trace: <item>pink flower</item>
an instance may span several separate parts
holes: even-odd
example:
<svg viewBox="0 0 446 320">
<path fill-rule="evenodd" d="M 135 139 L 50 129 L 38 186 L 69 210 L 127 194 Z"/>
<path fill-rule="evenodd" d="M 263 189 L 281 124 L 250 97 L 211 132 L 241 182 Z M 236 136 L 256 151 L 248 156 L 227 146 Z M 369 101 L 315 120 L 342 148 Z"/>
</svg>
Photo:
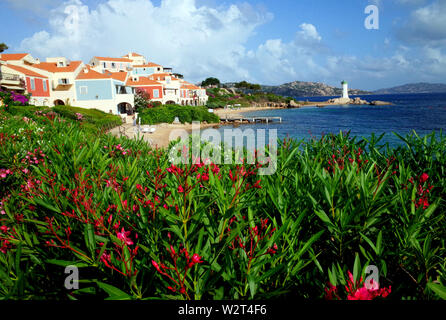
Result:
<svg viewBox="0 0 446 320">
<path fill-rule="evenodd" d="M 391 285 L 387 288 L 383 288 L 379 289 L 379 284 L 373 280 L 370 281 L 369 286 L 364 282 L 362 287 L 357 288 L 362 281 L 362 278 L 354 284 L 352 273 L 348 272 L 349 278 L 348 282 L 348 286 L 346 286 L 346 289 L 349 294 L 347 298 L 349 300 L 372 300 L 380 296 L 384 298 L 388 296 L 391 292 Z"/>
<path fill-rule="evenodd" d="M 325 295 L 325 299 L 329 300 L 340 299 L 337 293 L 337 287 L 332 285 L 331 283 L 328 283 L 329 287 L 324 289 L 326 293 Z"/>
<path fill-rule="evenodd" d="M 162 273 L 158 264 L 156 261 L 152 260 L 152 264 L 156 269 L 158 272 Z"/>
<path fill-rule="evenodd" d="M 199 263 L 203 263 L 203 261 L 201 259 L 203 258 L 201 257 L 197 254 L 193 254 L 192 259 L 192 261 L 194 264 Z"/>
<path fill-rule="evenodd" d="M 108 254 L 104 252 L 101 257 L 100 260 L 106 264 L 111 261 L 111 257 L 110 254 Z"/>
<path fill-rule="evenodd" d="M 122 240 L 126 245 L 133 245 L 133 241 L 129 238 L 128 238 L 130 234 L 130 231 L 125 231 L 123 226 L 120 233 L 119 231 L 117 234 L 118 239 Z"/>
<path fill-rule="evenodd" d="M 423 173 L 420 178 L 420 183 L 423 183 L 427 181 L 429 177 L 428 174 L 424 173 Z"/>
<path fill-rule="evenodd" d="M 184 188 L 180 185 L 178 188 L 178 192 L 181 193 L 182 193 L 184 192 Z"/>
</svg>

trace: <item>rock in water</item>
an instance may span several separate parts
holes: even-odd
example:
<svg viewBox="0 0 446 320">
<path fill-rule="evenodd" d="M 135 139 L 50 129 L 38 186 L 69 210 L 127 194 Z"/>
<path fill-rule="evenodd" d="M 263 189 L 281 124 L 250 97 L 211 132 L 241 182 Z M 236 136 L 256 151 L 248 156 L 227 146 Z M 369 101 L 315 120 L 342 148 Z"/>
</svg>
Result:
<svg viewBox="0 0 446 320">
<path fill-rule="evenodd" d="M 369 104 L 378 106 L 387 105 L 392 105 L 392 103 L 383 101 L 375 100 L 377 101 L 373 101 Z"/>
<path fill-rule="evenodd" d="M 297 108 L 301 106 L 298 104 L 293 100 L 292 99 L 289 103 L 289 107 L 293 108 Z"/>
</svg>

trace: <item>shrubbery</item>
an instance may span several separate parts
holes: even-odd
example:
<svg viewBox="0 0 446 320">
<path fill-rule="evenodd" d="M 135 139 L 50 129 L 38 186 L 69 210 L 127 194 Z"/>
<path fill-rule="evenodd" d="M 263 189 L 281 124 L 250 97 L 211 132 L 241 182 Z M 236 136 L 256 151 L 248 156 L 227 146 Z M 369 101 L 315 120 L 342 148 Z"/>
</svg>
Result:
<svg viewBox="0 0 446 320">
<path fill-rule="evenodd" d="M 240 104 L 241 107 L 249 107 L 253 103 L 284 103 L 288 104 L 294 98 L 281 96 L 271 93 L 259 92 L 253 91 L 252 93 L 248 94 L 241 92 L 236 94 L 230 93 L 225 92 L 224 89 L 212 88 L 207 90 L 207 94 L 209 97 L 207 104 L 208 108 L 222 108 L 228 105 Z"/>
<path fill-rule="evenodd" d="M 175 166 L 170 163 L 168 150 L 153 149 L 145 142 L 85 131 L 82 120 L 62 117 L 51 110 L 36 110 L 29 118 L 0 111 L 0 287 L 0 299 L 79 299 L 92 297 L 118 299 L 282 299 L 291 298 L 312 299 L 446 299 L 446 230 L 445 226 L 446 198 L 446 138 L 440 135 L 421 138 L 414 135 L 402 138 L 406 145 L 391 149 L 374 136 L 368 141 L 341 134 L 308 141 L 281 140 L 277 152 L 277 172 L 271 176 L 259 175 L 260 164 L 214 164 L 195 159 L 188 164 Z M 65 267 L 71 265 L 80 268 L 80 289 L 69 291 L 64 287 Z M 365 283 L 365 268 L 373 264 L 379 269 L 379 282 Z"/>
<path fill-rule="evenodd" d="M 1 107 L 7 109 L 12 106 L 25 106 L 29 104 L 29 103 L 30 94 L 24 95 L 13 92 L 5 91 L 0 88 L 0 103 Z"/>
<path fill-rule="evenodd" d="M 79 114 L 81 114 L 84 122 L 90 125 L 86 125 L 93 129 L 95 128 L 98 130 L 105 130 L 110 129 L 121 124 L 122 122 L 121 118 L 117 115 L 109 114 L 99 110 L 95 109 L 87 109 L 78 107 L 64 106 L 55 106 L 52 110 L 62 116 L 69 119 L 75 120 L 79 120 Z"/>
<path fill-rule="evenodd" d="M 141 124 L 171 123 L 174 121 L 175 117 L 177 117 L 181 123 L 190 123 L 193 121 L 198 121 L 202 122 L 215 123 L 219 122 L 219 117 L 214 114 L 209 112 L 207 108 L 202 106 L 192 106 L 170 105 L 164 105 L 155 107 L 152 108 L 144 109 L 139 113 L 139 117 L 141 120 Z"/>
</svg>

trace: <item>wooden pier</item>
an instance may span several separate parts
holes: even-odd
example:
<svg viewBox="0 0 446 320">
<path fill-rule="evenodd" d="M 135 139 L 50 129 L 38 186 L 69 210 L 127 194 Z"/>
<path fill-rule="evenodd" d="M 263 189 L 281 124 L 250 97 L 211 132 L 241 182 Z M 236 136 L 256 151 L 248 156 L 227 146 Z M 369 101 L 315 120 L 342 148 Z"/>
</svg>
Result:
<svg viewBox="0 0 446 320">
<path fill-rule="evenodd" d="M 233 118 L 221 118 L 220 121 L 223 122 L 229 122 L 248 123 L 259 123 L 257 122 L 265 123 L 269 124 L 268 123 L 277 121 L 282 122 L 282 117 L 235 117 Z"/>
</svg>

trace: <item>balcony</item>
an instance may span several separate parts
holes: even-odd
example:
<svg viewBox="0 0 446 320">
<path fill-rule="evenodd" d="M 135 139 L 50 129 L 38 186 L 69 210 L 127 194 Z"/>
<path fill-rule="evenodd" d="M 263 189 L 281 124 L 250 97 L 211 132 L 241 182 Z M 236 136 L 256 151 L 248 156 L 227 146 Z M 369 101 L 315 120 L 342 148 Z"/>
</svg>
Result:
<svg viewBox="0 0 446 320">
<path fill-rule="evenodd" d="M 18 75 L 8 73 L 4 73 L 0 72 L 0 81 L 2 84 L 6 84 L 6 83 L 10 84 L 19 85 L 20 83 L 20 76 Z"/>
<path fill-rule="evenodd" d="M 52 90 L 55 91 L 66 91 L 70 90 L 73 84 L 69 82 L 71 81 L 70 80 L 66 78 L 61 78 L 56 81 L 53 80 L 52 83 Z"/>
<path fill-rule="evenodd" d="M 8 73 L 4 73 L 0 72 L 0 85 L 10 90 L 20 91 L 24 91 L 25 90 L 24 86 L 24 82 L 21 79 L 19 75 L 12 74 Z"/>
</svg>

